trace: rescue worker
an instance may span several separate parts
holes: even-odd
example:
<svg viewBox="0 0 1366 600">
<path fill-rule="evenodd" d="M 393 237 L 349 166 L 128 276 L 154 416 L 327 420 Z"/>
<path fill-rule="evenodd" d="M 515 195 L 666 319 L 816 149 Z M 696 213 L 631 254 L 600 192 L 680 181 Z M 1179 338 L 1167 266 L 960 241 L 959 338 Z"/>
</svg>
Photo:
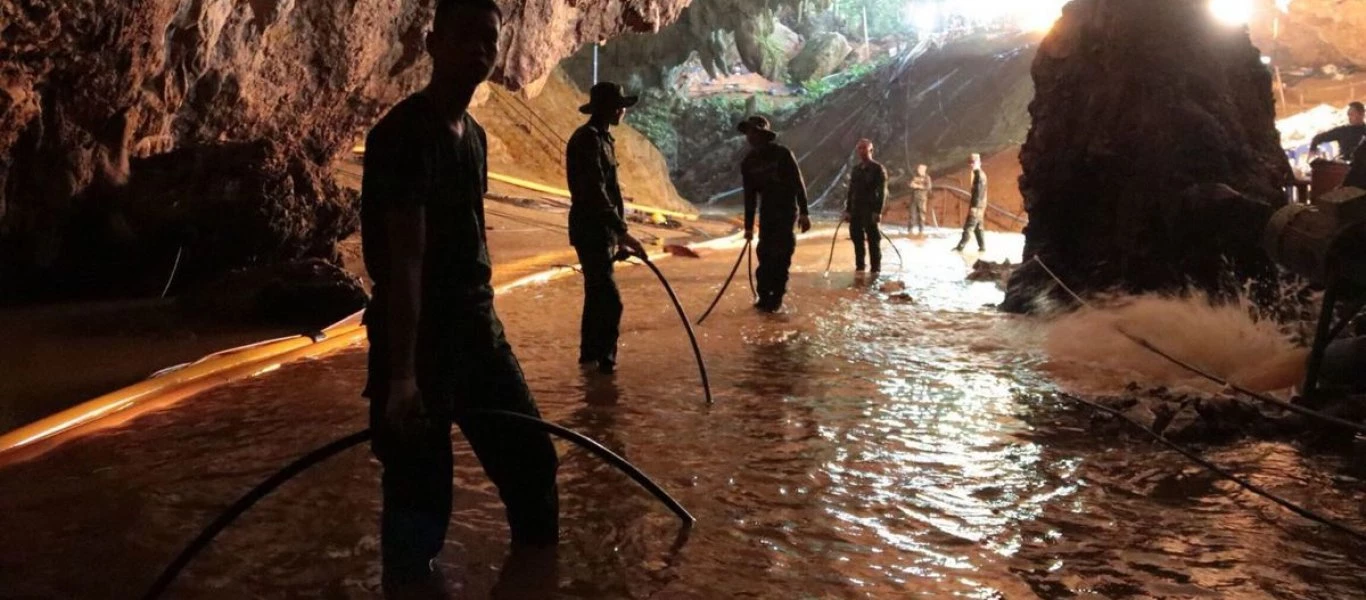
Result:
<svg viewBox="0 0 1366 600">
<path fill-rule="evenodd" d="M 979 154 L 974 153 L 969 156 L 972 173 L 969 214 L 964 224 L 962 236 L 959 243 L 953 250 L 961 253 L 971 237 L 975 235 L 979 252 L 985 252 L 983 225 L 988 204 L 987 189 L 987 177 L 981 167 L 981 158 Z"/>
<path fill-rule="evenodd" d="M 848 224 L 855 251 L 856 272 L 865 271 L 865 243 L 868 261 L 872 274 L 880 273 L 881 257 L 879 224 L 886 196 L 887 174 L 884 166 L 873 159 L 874 146 L 871 140 L 863 139 L 857 143 L 856 152 L 861 162 L 852 169 L 846 203 L 844 217 Z"/>
<path fill-rule="evenodd" d="M 755 216 L 758 212 L 760 238 L 756 253 L 760 262 L 755 272 L 759 298 L 754 307 L 765 312 L 775 312 L 780 309 L 785 295 L 792 255 L 795 249 L 794 221 L 805 234 L 811 227 L 806 186 L 799 166 L 792 152 L 777 141 L 768 120 L 760 116 L 752 116 L 738 123 L 737 129 L 745 135 L 751 148 L 741 163 L 745 206 L 745 239 L 753 240 Z"/>
<path fill-rule="evenodd" d="M 473 409 L 495 409 L 539 417 L 538 410 L 494 307 L 491 267 L 485 236 L 483 196 L 487 188 L 486 133 L 466 110 L 477 87 L 489 77 L 497 60 L 502 13 L 493 0 L 440 0 L 425 46 L 434 66 L 428 86 L 395 105 L 367 135 L 361 211 L 364 260 L 375 287 L 364 318 L 370 345 L 365 396 L 369 398 L 372 448 L 382 467 L 381 554 L 385 597 L 450 597 L 433 561 L 443 546 L 451 515 L 453 466 L 450 427 L 453 421 L 462 431 L 505 504 L 514 551 L 554 551 L 558 538 L 557 456 L 548 434 L 504 421 L 472 418 L 465 413 Z"/>
<path fill-rule="evenodd" d="M 932 180 L 928 173 L 928 167 L 924 164 L 918 164 L 916 171 L 916 175 L 912 178 L 910 186 L 912 190 L 911 200 L 909 210 L 910 218 L 908 222 L 907 232 L 910 233 L 913 225 L 917 230 L 918 235 L 924 235 L 924 227 L 925 215 L 927 211 L 929 194 L 932 189 Z"/>
<path fill-rule="evenodd" d="M 590 102 L 579 108 L 580 112 L 589 115 L 589 121 L 575 132 L 568 142 L 566 156 L 568 185 L 571 195 L 571 208 L 569 212 L 569 236 L 578 256 L 584 279 L 584 302 L 582 314 L 579 365 L 596 368 L 602 373 L 611 374 L 615 371 L 620 324 L 623 308 L 620 294 L 614 279 L 614 262 L 630 255 L 644 255 L 643 245 L 630 234 L 624 216 L 624 202 L 619 185 L 614 140 L 609 128 L 620 124 L 628 108 L 638 103 L 638 97 L 625 95 L 620 85 L 605 81 L 594 85 L 590 92 Z"/>
<path fill-rule="evenodd" d="M 1325 132 L 1320 133 L 1311 139 L 1310 148 L 1311 155 L 1317 154 L 1320 145 L 1329 142 L 1337 142 L 1339 150 L 1338 158 L 1345 161 L 1351 161 L 1354 153 L 1366 137 L 1366 105 L 1358 101 L 1350 102 L 1347 112 L 1349 124 L 1337 127 Z"/>
</svg>

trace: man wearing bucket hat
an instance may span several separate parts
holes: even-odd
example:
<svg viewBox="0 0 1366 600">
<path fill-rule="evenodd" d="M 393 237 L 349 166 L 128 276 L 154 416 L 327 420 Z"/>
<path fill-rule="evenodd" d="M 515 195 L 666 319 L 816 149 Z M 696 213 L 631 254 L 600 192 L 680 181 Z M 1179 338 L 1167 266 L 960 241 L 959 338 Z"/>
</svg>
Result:
<svg viewBox="0 0 1366 600">
<path fill-rule="evenodd" d="M 751 116 L 740 122 L 736 129 L 745 134 L 751 149 L 741 164 L 745 205 L 745 238 L 750 241 L 753 237 L 755 216 L 758 212 L 760 241 L 757 247 L 759 265 L 755 272 L 759 298 L 754 307 L 767 312 L 775 312 L 780 309 L 785 294 L 791 260 L 795 247 L 794 223 L 804 232 L 811 228 L 805 182 L 793 152 L 777 142 L 768 120 L 760 116 Z"/>
<path fill-rule="evenodd" d="M 621 123 L 627 109 L 638 102 L 638 97 L 625 95 L 620 84 L 601 82 L 591 88 L 589 103 L 580 107 L 580 112 L 590 116 L 588 122 L 577 130 L 569 140 L 566 152 L 568 186 L 571 194 L 571 208 L 569 214 L 569 237 L 578 255 L 584 278 L 585 296 L 581 325 L 580 365 L 595 366 L 603 373 L 610 374 L 615 370 L 620 321 L 623 308 L 613 274 L 613 263 L 623 255 L 644 255 L 644 247 L 629 232 L 624 216 L 624 201 L 619 187 L 614 140 L 608 129 Z"/>
</svg>

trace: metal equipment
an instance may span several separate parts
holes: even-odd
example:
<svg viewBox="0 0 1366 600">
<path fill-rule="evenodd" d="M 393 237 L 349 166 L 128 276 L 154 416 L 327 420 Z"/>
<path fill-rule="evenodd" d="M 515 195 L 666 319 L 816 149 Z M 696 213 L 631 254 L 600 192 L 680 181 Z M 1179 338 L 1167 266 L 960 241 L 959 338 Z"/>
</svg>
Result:
<svg viewBox="0 0 1366 600">
<path fill-rule="evenodd" d="M 1353 187 L 1344 187 L 1322 195 L 1312 205 L 1294 204 L 1283 207 L 1272 216 L 1263 234 L 1263 248 L 1271 259 L 1285 268 L 1325 288 L 1321 309 L 1303 388 L 1303 396 L 1309 399 L 1315 392 L 1325 350 L 1360 309 L 1359 301 L 1366 298 L 1366 190 Z M 1340 301 L 1357 304 L 1356 309 L 1348 312 L 1337 326 L 1333 326 L 1334 314 Z"/>
</svg>

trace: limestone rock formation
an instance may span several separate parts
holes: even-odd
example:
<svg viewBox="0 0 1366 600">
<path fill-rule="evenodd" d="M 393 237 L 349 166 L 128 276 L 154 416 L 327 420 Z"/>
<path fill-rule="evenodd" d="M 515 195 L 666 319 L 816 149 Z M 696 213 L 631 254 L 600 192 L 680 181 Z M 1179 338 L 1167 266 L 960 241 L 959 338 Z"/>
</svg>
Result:
<svg viewBox="0 0 1366 600">
<path fill-rule="evenodd" d="M 835 72 L 854 49 L 842 34 L 830 32 L 815 37 L 808 41 L 797 56 L 792 59 L 789 68 L 793 81 L 808 82 L 821 79 Z"/>
<path fill-rule="evenodd" d="M 0 4 L 0 302 L 51 295 L 147 293 L 146 277 L 163 278 L 178 247 L 183 249 L 182 276 L 193 277 L 227 268 L 294 258 L 332 257 L 332 242 L 355 226 L 355 198 L 333 184 L 328 163 L 386 108 L 421 84 L 425 75 L 423 33 L 430 19 L 434 0 L 10 0 Z M 513 89 L 538 81 L 579 45 L 631 31 L 655 31 L 677 18 L 689 0 L 500 0 L 506 17 L 496 78 Z M 115 272 L 119 282 L 84 277 Z"/>
<path fill-rule="evenodd" d="M 1360 33 L 1366 29 L 1366 2 L 1335 0 L 1293 0 L 1284 14 L 1276 9 L 1274 0 L 1257 0 L 1254 20 L 1250 25 L 1253 41 L 1265 54 L 1274 56 L 1282 64 L 1317 66 L 1328 64 L 1366 66 L 1366 37 Z M 1273 19 L 1279 17 L 1279 39 L 1273 35 Z"/>
<path fill-rule="evenodd" d="M 1029 108 L 1033 123 L 1021 154 L 1021 187 L 1030 221 L 1026 231 L 1025 264 L 1012 276 L 1004 308 L 1020 311 L 1030 310 L 1037 295 L 1062 293 L 1031 258 L 1038 257 L 1080 293 L 1114 289 L 1130 292 L 1172 290 L 1193 286 L 1215 292 L 1232 290 L 1245 278 L 1267 274 L 1269 266 L 1257 243 L 1272 206 L 1282 203 L 1281 185 L 1290 175 L 1278 142 L 1269 75 L 1245 29 L 1222 25 L 1209 16 L 1205 3 L 1192 0 L 1074 0 L 1042 44 L 1032 68 L 1036 94 Z"/>
</svg>

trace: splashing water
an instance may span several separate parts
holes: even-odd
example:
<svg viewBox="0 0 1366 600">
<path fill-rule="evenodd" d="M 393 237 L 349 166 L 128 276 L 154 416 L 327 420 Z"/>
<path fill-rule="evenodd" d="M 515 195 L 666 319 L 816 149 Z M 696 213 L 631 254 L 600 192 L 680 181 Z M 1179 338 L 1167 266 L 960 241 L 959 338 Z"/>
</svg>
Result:
<svg viewBox="0 0 1366 600">
<path fill-rule="evenodd" d="M 1179 297 L 1148 295 L 1117 298 L 1060 317 L 1046 325 L 1043 347 L 1049 359 L 1045 366 L 1064 390 L 1081 395 L 1104 395 L 1123 394 L 1128 384 L 1171 387 L 1188 393 L 1215 394 L 1221 388 L 1144 348 L 1122 334 L 1120 329 L 1224 379 L 1236 382 L 1256 381 L 1296 363 L 1304 351 L 1293 342 L 1289 333 L 1272 320 L 1255 318 L 1247 303 L 1213 303 L 1206 297 L 1198 294 Z"/>
</svg>

